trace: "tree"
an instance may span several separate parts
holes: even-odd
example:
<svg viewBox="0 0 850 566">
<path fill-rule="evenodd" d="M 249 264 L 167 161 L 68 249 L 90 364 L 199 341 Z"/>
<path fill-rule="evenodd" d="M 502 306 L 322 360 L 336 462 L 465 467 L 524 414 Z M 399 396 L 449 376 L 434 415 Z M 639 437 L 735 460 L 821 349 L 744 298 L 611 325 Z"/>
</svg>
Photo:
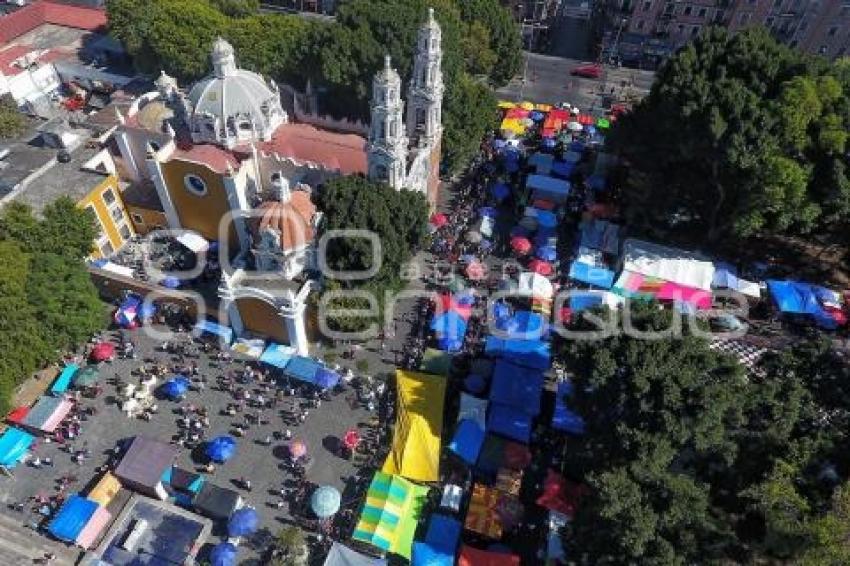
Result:
<svg viewBox="0 0 850 566">
<path fill-rule="evenodd" d="M 450 170 L 455 171 L 470 160 L 479 149 L 482 139 L 498 125 L 498 113 L 495 99 L 491 91 L 485 86 L 468 77 L 463 77 L 447 87 L 444 101 L 443 124 L 444 159 Z"/>
<path fill-rule="evenodd" d="M 11 94 L 5 94 L 0 97 L 0 138 L 13 138 L 22 134 L 26 126 L 26 122 L 24 116 L 19 110 Z"/>
<path fill-rule="evenodd" d="M 457 4 L 464 21 L 470 24 L 470 30 L 480 24 L 487 32 L 488 46 L 494 57 L 494 62 L 490 67 L 489 80 L 496 86 L 503 86 L 514 76 L 519 72 L 522 62 L 522 42 L 520 33 L 510 11 L 496 0 L 459 0 Z"/>
<path fill-rule="evenodd" d="M 258 13 L 260 8 L 260 4 L 259 0 L 210 0 L 212 5 L 225 15 L 236 18 L 244 18 Z"/>
<path fill-rule="evenodd" d="M 648 97 L 615 125 L 611 140 L 632 170 L 625 197 L 631 223 L 649 231 L 666 232 L 675 229 L 716 242 L 758 235 L 806 233 L 825 229 L 825 223 L 834 221 L 836 214 L 846 219 L 850 185 L 843 162 L 850 116 L 847 112 L 848 86 L 843 66 L 814 61 L 776 42 L 766 31 L 754 29 L 732 35 L 721 29 L 710 28 L 678 53 L 661 69 Z M 836 196 L 842 205 L 835 207 Z"/>
<path fill-rule="evenodd" d="M 276 542 L 276 546 L 283 554 L 272 562 L 276 566 L 299 566 L 306 563 L 307 554 L 306 539 L 302 530 L 294 525 L 290 525 L 283 528 L 279 531 Z"/>
</svg>

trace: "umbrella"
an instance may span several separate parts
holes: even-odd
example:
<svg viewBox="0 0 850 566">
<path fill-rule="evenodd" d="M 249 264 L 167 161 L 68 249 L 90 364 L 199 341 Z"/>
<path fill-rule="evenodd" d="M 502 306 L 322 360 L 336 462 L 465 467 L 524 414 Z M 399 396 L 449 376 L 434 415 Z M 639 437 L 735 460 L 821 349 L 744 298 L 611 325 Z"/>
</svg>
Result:
<svg viewBox="0 0 850 566">
<path fill-rule="evenodd" d="M 244 507 L 237 510 L 232 514 L 228 523 L 228 534 L 232 537 L 239 537 L 248 535 L 256 531 L 259 525 L 259 516 L 256 510 L 250 507 Z"/>
<path fill-rule="evenodd" d="M 453 292 L 459 292 L 465 289 L 465 285 L 461 279 L 457 277 L 453 277 L 447 286 L 448 289 Z"/>
<path fill-rule="evenodd" d="M 475 244 L 479 243 L 483 238 L 481 234 L 476 231 L 472 230 L 465 233 L 465 238 L 467 242 Z"/>
<path fill-rule="evenodd" d="M 322 367 L 317 369 L 313 379 L 316 385 L 323 389 L 327 389 L 335 387 L 339 383 L 340 377 L 338 373 L 327 368 Z"/>
<path fill-rule="evenodd" d="M 185 395 L 189 388 L 189 382 L 184 376 L 180 375 L 173 377 L 162 385 L 162 393 L 172 399 L 177 399 Z"/>
<path fill-rule="evenodd" d="M 476 261 L 468 265 L 466 269 L 466 274 L 468 278 L 472 280 L 479 281 L 486 277 L 486 269 L 484 265 L 480 262 Z"/>
<path fill-rule="evenodd" d="M 173 276 L 167 276 L 161 281 L 161 285 L 167 288 L 174 289 L 180 287 L 181 283 L 179 279 Z"/>
<path fill-rule="evenodd" d="M 554 271 L 552 264 L 548 262 L 534 258 L 529 264 L 529 270 L 544 276 L 550 276 Z"/>
<path fill-rule="evenodd" d="M 545 118 L 545 114 L 542 112 L 538 111 L 534 111 L 530 113 L 529 117 L 532 121 L 536 122 L 541 121 Z"/>
<path fill-rule="evenodd" d="M 580 123 L 573 121 L 574 122 L 569 122 L 566 127 L 569 131 L 576 132 L 580 131 L 584 128 L 583 127 Z"/>
<path fill-rule="evenodd" d="M 341 502 L 341 494 L 337 489 L 331 486 L 322 486 L 314 491 L 310 499 L 311 508 L 317 517 L 323 519 L 331 517 L 339 510 Z"/>
<path fill-rule="evenodd" d="M 430 219 L 430 224 L 431 224 L 439 228 L 447 224 L 448 223 L 448 219 L 446 215 L 441 213 L 437 213 L 432 215 Z"/>
<path fill-rule="evenodd" d="M 95 345 L 90 354 L 91 359 L 96 362 L 102 362 L 115 356 L 115 347 L 111 343 L 101 342 Z"/>
<path fill-rule="evenodd" d="M 479 245 L 481 249 L 485 251 L 489 251 L 491 249 L 493 245 L 491 241 L 486 239 L 483 239 L 480 243 Z"/>
<path fill-rule="evenodd" d="M 492 207 L 483 207 L 477 210 L 480 217 L 486 217 L 495 218 L 497 215 L 497 210 Z"/>
<path fill-rule="evenodd" d="M 129 328 L 134 326 L 138 314 L 137 311 L 137 307 L 133 307 L 123 308 L 123 307 L 116 310 L 114 317 L 115 323 L 124 328 Z"/>
<path fill-rule="evenodd" d="M 226 436 L 219 436 L 208 442 L 205 453 L 207 457 L 216 462 L 222 463 L 227 461 L 235 454 L 236 446 L 236 442 L 234 438 L 224 435 Z"/>
<path fill-rule="evenodd" d="M 464 289 L 455 296 L 455 302 L 460 305 L 469 306 L 473 304 L 475 300 L 475 295 L 473 289 Z"/>
<path fill-rule="evenodd" d="M 610 122 L 608 119 L 604 118 L 599 118 L 596 122 L 596 127 L 600 128 L 601 129 L 606 129 L 610 127 Z"/>
<path fill-rule="evenodd" d="M 593 117 L 591 115 L 585 114 L 581 114 L 578 118 L 578 122 L 582 125 L 584 126 L 593 125 L 595 121 Z"/>
<path fill-rule="evenodd" d="M 554 228 L 557 224 L 557 217 L 554 212 L 542 210 L 537 212 L 536 219 L 537 217 L 538 226 L 545 228 Z"/>
<path fill-rule="evenodd" d="M 510 189 L 506 184 L 502 183 L 496 183 L 490 187 L 490 191 L 492 195 L 497 201 L 501 201 L 508 197 L 510 193 Z"/>
<path fill-rule="evenodd" d="M 594 135 L 597 133 L 597 129 L 594 125 L 589 125 L 585 127 L 585 131 L 590 135 Z"/>
<path fill-rule="evenodd" d="M 211 566 L 235 566 L 236 562 L 237 549 L 236 546 L 228 542 L 221 543 L 214 547 L 210 554 L 210 560 Z"/>
<path fill-rule="evenodd" d="M 531 243 L 526 237 L 516 236 L 510 239 L 510 243 L 511 249 L 520 254 L 524 254 L 528 253 L 531 249 Z"/>
<path fill-rule="evenodd" d="M 469 264 L 473 262 L 477 259 L 475 255 L 471 254 L 464 254 L 459 257 L 460 262 Z"/>
<path fill-rule="evenodd" d="M 304 457 L 307 453 L 307 448 L 306 443 L 300 440 L 295 440 L 290 443 L 289 450 L 290 454 L 294 459 L 298 459 Z"/>
<path fill-rule="evenodd" d="M 360 442 L 360 435 L 357 430 L 352 428 L 347 431 L 343 437 L 343 445 L 352 450 L 358 446 Z"/>
<path fill-rule="evenodd" d="M 537 248 L 535 255 L 539 258 L 545 261 L 553 261 L 556 259 L 557 255 L 556 249 L 552 246 L 541 246 Z"/>
<path fill-rule="evenodd" d="M 548 137 L 543 139 L 542 144 L 545 149 L 553 149 L 555 148 L 557 143 L 555 139 L 550 137 Z"/>
<path fill-rule="evenodd" d="M 485 378 L 478 374 L 471 374 L 465 378 L 463 383 L 466 390 L 471 393 L 475 394 L 479 394 L 483 392 L 486 388 L 487 384 Z"/>
</svg>

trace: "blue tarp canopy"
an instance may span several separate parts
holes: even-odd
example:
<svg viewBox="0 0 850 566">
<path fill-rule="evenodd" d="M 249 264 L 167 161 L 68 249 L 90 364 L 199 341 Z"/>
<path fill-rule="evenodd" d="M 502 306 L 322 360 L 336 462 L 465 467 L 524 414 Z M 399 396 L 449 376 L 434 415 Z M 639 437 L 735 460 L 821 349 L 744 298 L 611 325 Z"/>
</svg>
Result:
<svg viewBox="0 0 850 566">
<path fill-rule="evenodd" d="M 522 411 L 506 405 L 491 403 L 487 427 L 488 432 L 499 434 L 507 438 L 528 444 L 531 435 L 532 427 L 532 417 Z"/>
<path fill-rule="evenodd" d="M 68 498 L 62 506 L 57 514 L 50 522 L 48 526 L 48 531 L 55 537 L 66 542 L 74 543 L 79 535 L 96 511 L 98 507 L 97 503 L 75 494 Z"/>
<path fill-rule="evenodd" d="M 185 376 L 179 375 L 175 375 L 163 384 L 162 389 L 163 394 L 172 399 L 177 399 L 186 394 L 189 388 L 190 382 Z"/>
<path fill-rule="evenodd" d="M 805 283 L 792 281 L 767 280 L 767 286 L 774 301 L 781 312 L 791 314 L 802 314 L 811 315 L 819 326 L 828 329 L 834 329 L 839 325 L 821 305 L 818 299 L 819 296 L 832 296 L 833 292 L 828 289 Z"/>
<path fill-rule="evenodd" d="M 577 313 L 586 310 L 603 305 L 603 300 L 601 295 L 589 294 L 575 294 L 570 296 L 569 308 L 573 313 Z"/>
<path fill-rule="evenodd" d="M 485 342 L 485 355 L 500 358 L 507 358 L 514 364 L 540 369 L 546 369 L 550 367 L 551 363 L 550 347 L 548 343 L 538 340 L 503 339 L 488 335 Z"/>
<path fill-rule="evenodd" d="M 431 518 L 424 542 L 414 542 L 411 562 L 412 566 L 453 566 L 462 527 L 461 523 L 456 519 L 440 514 L 433 514 Z"/>
<path fill-rule="evenodd" d="M 510 195 L 510 188 L 506 184 L 498 182 L 494 184 L 490 187 L 490 191 L 494 198 L 498 201 L 502 201 Z"/>
<path fill-rule="evenodd" d="M 567 178 L 571 176 L 575 168 L 575 163 L 562 161 L 555 161 L 552 165 L 551 170 L 551 174 L 561 177 Z"/>
<path fill-rule="evenodd" d="M 200 332 L 206 332 L 217 336 L 226 343 L 229 344 L 233 341 L 233 333 L 232 329 L 209 320 L 202 320 L 195 325 L 195 329 Z"/>
<path fill-rule="evenodd" d="M 11 469 L 26 455 L 34 440 L 32 435 L 24 431 L 14 427 L 8 427 L 0 437 L 0 466 Z"/>
<path fill-rule="evenodd" d="M 74 375 L 79 369 L 78 365 L 70 364 L 65 366 L 51 387 L 51 393 L 55 395 L 63 393 L 67 391 L 72 381 Z"/>
<path fill-rule="evenodd" d="M 503 360 L 498 360 L 495 365 L 494 373 L 491 385 L 490 396 L 490 402 L 511 406 L 532 416 L 539 415 L 542 390 L 545 381 L 542 370 L 535 369 L 518 366 Z"/>
<path fill-rule="evenodd" d="M 218 544 L 214 547 L 210 554 L 210 558 L 211 566 L 235 566 L 236 562 L 236 558 L 238 550 L 232 543 L 226 542 Z"/>
<path fill-rule="evenodd" d="M 324 389 L 330 388 L 336 386 L 339 380 L 339 375 L 335 372 L 324 367 L 322 364 L 311 358 L 302 356 L 293 356 L 286 365 L 283 372 L 288 376 L 304 382 L 312 384 Z"/>
<path fill-rule="evenodd" d="M 531 340 L 535 340 L 539 339 L 545 335 L 547 327 L 546 320 L 541 314 L 530 311 L 517 311 L 513 316 L 497 321 L 497 328 L 505 331 L 511 334 L 510 339 Z"/>
<path fill-rule="evenodd" d="M 538 195 L 560 202 L 565 200 L 570 192 L 570 183 L 567 181 L 548 176 L 534 174 L 528 176 L 526 186 Z M 555 164 L 552 169 L 555 170 Z"/>
<path fill-rule="evenodd" d="M 229 537 L 239 537 L 248 535 L 256 532 L 260 521 L 259 516 L 256 510 L 250 507 L 243 507 L 233 513 L 228 522 L 227 528 Z"/>
<path fill-rule="evenodd" d="M 599 287 L 605 289 L 610 289 L 614 283 L 615 273 L 607 268 L 593 265 L 578 261 L 574 261 L 570 266 L 569 277 L 574 280 L 593 286 Z"/>
<path fill-rule="evenodd" d="M 604 220 L 596 219 L 595 220 L 582 222 L 580 226 L 580 247 L 587 248 L 593 250 L 599 250 L 608 254 L 615 255 L 619 253 L 620 226 Z"/>
<path fill-rule="evenodd" d="M 292 347 L 270 342 L 262 354 L 259 359 L 262 362 L 279 369 L 285 369 L 290 360 L 295 356 L 295 349 Z"/>
<path fill-rule="evenodd" d="M 468 464 L 472 465 L 476 462 L 482 445 L 484 441 L 485 432 L 477 422 L 469 419 L 463 419 L 459 421 L 457 429 L 454 436 L 449 445 L 449 449 Z"/>
<path fill-rule="evenodd" d="M 538 258 L 551 262 L 557 260 L 557 252 L 554 246 L 544 245 L 545 246 L 540 246 L 536 249 L 535 254 Z"/>
<path fill-rule="evenodd" d="M 568 397 L 572 395 L 573 388 L 571 382 L 563 382 L 558 385 L 556 393 L 555 408 L 551 424 L 554 429 L 563 431 L 579 435 L 583 434 L 585 430 L 585 423 L 582 417 L 568 408 L 566 402 Z"/>
<path fill-rule="evenodd" d="M 433 318 L 430 327 L 437 335 L 438 348 L 442 350 L 451 352 L 460 350 L 463 345 L 463 341 L 467 328 L 467 323 L 456 311 L 448 311 Z"/>
</svg>

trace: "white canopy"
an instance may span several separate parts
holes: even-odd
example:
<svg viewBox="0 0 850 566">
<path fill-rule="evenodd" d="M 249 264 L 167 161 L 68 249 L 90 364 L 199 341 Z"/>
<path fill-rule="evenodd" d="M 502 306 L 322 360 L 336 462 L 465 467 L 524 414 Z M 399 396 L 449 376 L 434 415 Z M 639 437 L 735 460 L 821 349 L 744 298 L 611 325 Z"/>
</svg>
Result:
<svg viewBox="0 0 850 566">
<path fill-rule="evenodd" d="M 533 272 L 524 272 L 519 276 L 518 291 L 525 293 L 529 293 L 533 296 L 548 299 L 554 295 L 554 290 L 550 281 L 541 275 Z"/>
<path fill-rule="evenodd" d="M 205 238 L 194 232 L 185 232 L 177 238 L 177 241 L 194 253 L 199 253 L 206 252 L 209 248 L 209 244 Z"/>
<path fill-rule="evenodd" d="M 699 254 L 664 246 L 635 239 L 629 239 L 624 242 L 623 263 L 624 270 L 659 279 L 672 282 L 687 287 L 710 291 L 715 271 L 714 264 Z"/>
<path fill-rule="evenodd" d="M 134 272 L 131 268 L 114 263 L 114 262 L 109 261 L 104 264 L 100 266 L 100 269 L 123 276 L 129 278 L 134 278 Z"/>
</svg>

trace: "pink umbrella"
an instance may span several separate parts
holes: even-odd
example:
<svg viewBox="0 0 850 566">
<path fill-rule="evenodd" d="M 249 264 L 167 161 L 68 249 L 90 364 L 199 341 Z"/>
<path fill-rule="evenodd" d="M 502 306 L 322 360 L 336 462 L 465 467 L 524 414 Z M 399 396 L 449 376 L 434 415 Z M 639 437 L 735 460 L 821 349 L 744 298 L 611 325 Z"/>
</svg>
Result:
<svg viewBox="0 0 850 566">
<path fill-rule="evenodd" d="M 349 429 L 343 437 L 343 443 L 348 449 L 353 450 L 357 447 L 360 441 L 360 437 L 359 432 L 355 429 Z"/>
<path fill-rule="evenodd" d="M 437 213 L 432 216 L 429 223 L 438 228 L 443 226 L 448 223 L 448 219 L 446 215 L 441 213 Z"/>
<path fill-rule="evenodd" d="M 289 449 L 290 453 L 293 459 L 298 459 L 304 457 L 307 453 L 307 446 L 303 441 L 295 440 L 290 443 Z"/>
<path fill-rule="evenodd" d="M 111 343 L 101 342 L 94 346 L 90 354 L 91 361 L 101 362 L 114 357 L 115 353 L 115 347 Z"/>
<path fill-rule="evenodd" d="M 529 264 L 529 270 L 537 273 L 544 276 L 550 276 L 554 271 L 552 264 L 543 260 L 537 259 L 533 259 Z"/>
<path fill-rule="evenodd" d="M 520 254 L 525 254 L 529 252 L 532 247 L 531 242 L 527 238 L 520 236 L 516 236 L 510 239 L 510 243 L 511 249 Z"/>
<path fill-rule="evenodd" d="M 486 277 L 486 268 L 481 262 L 477 261 L 472 261 L 466 268 L 466 274 L 469 279 L 479 281 Z"/>
</svg>

